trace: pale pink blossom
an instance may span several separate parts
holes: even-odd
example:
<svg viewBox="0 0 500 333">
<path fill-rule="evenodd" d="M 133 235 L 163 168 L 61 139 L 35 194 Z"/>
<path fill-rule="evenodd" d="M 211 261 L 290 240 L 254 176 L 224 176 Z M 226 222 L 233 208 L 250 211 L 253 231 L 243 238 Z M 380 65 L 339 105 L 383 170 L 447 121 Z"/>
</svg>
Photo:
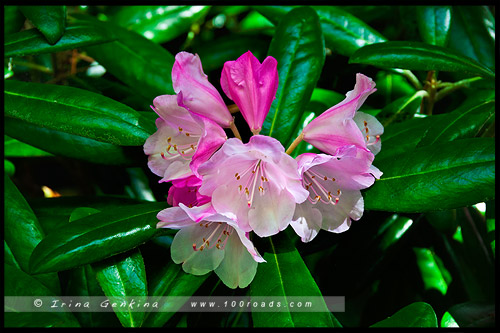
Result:
<svg viewBox="0 0 500 333">
<path fill-rule="evenodd" d="M 172 207 L 161 211 L 157 216 L 160 221 L 157 225 L 158 228 L 166 228 L 179 229 L 175 236 L 171 245 L 171 258 L 177 264 L 182 264 L 183 271 L 195 275 L 203 275 L 213 270 L 226 285 L 231 288 L 243 288 L 249 285 L 256 273 L 258 263 L 266 261 L 260 255 L 249 238 L 249 234 L 240 229 L 235 221 L 215 212 L 211 207 L 211 202 L 196 208 L 213 214 L 208 214 L 200 221 L 193 221 L 190 212 L 194 207 L 190 208 L 181 203 L 178 207 Z"/>
<path fill-rule="evenodd" d="M 353 119 L 361 131 L 365 138 L 367 148 L 375 155 L 381 150 L 381 136 L 384 132 L 384 128 L 382 124 L 373 116 L 369 114 L 362 112 L 358 111 Z"/>
<path fill-rule="evenodd" d="M 227 137 L 223 129 L 211 120 L 192 114 L 177 104 L 177 97 L 173 95 L 163 95 L 156 98 L 153 102 L 155 111 L 160 116 L 156 121 L 157 131 L 147 139 L 144 145 L 144 151 L 148 156 L 148 165 L 152 172 L 161 177 L 160 183 L 188 177 L 192 175 L 198 175 L 198 166 L 209 158 L 225 141 Z"/>
<path fill-rule="evenodd" d="M 257 58 L 249 51 L 234 61 L 227 61 L 224 65 L 222 72 L 220 83 L 223 90 L 227 96 L 235 102 L 251 130 L 254 134 L 258 134 L 269 111 L 271 104 L 275 97 L 278 86 L 277 60 L 269 55 L 261 64 Z"/>
<path fill-rule="evenodd" d="M 288 226 L 292 218 L 296 203 L 300 203 L 306 200 L 309 193 L 303 188 L 298 170 L 297 162 L 285 152 L 283 147 L 279 141 L 270 137 L 254 134 L 246 144 L 235 138 L 231 138 L 205 163 L 200 166 L 198 170 L 203 180 L 199 193 L 211 197 L 213 208 L 220 214 L 237 221 L 240 228 L 246 232 L 253 231 L 260 237 L 274 235 Z"/>
<path fill-rule="evenodd" d="M 199 56 L 186 52 L 179 52 L 176 56 L 172 71 L 172 81 L 174 90 L 179 99 L 179 105 L 185 107 L 191 112 L 202 116 L 212 120 L 221 126 L 227 128 L 232 124 L 233 118 L 218 91 L 208 80 L 207 76 L 203 71 L 201 62 Z"/>
<path fill-rule="evenodd" d="M 308 153 L 299 155 L 297 159 L 304 188 L 309 192 L 309 199 L 297 206 L 291 226 L 305 243 L 312 240 L 317 234 L 321 228 L 331 232 L 343 232 L 350 227 L 352 220 L 358 220 L 363 215 L 364 205 L 360 190 L 371 186 L 383 173 L 371 164 L 371 160 L 360 158 L 362 152 L 354 145 L 339 147 L 339 152 L 336 156 Z"/>
</svg>

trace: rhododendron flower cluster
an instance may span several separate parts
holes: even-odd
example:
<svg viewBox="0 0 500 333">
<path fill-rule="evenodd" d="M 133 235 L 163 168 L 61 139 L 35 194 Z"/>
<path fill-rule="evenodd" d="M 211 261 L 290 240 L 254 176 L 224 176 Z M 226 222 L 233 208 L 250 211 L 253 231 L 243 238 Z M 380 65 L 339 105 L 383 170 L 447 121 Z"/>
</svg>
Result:
<svg viewBox="0 0 500 333">
<path fill-rule="evenodd" d="M 253 244 L 252 237 L 269 237 L 282 231 L 290 225 L 304 243 L 311 241 L 321 229 L 337 233 L 346 231 L 354 220 L 361 218 L 364 207 L 360 190 L 370 187 L 382 174 L 372 163 L 381 146 L 382 125 L 372 116 L 358 111 L 366 98 L 376 90 L 374 82 L 363 74 L 357 74 L 355 88 L 347 93 L 344 101 L 332 107 L 310 122 L 287 150 L 274 138 L 259 134 L 277 91 L 278 85 L 277 61 L 269 56 L 262 63 L 249 51 L 237 59 L 224 64 L 220 80 L 222 90 L 237 106 L 253 135 L 244 141 L 223 98 L 204 73 L 199 56 L 184 52 L 176 55 L 172 73 L 172 80 L 175 94 L 155 97 L 152 108 L 160 116 L 156 121 L 157 131 L 145 142 L 144 151 L 148 156 L 148 165 L 152 172 L 162 178 L 158 182 L 170 182 L 167 200 L 170 207 L 158 213 L 158 228 L 178 229 L 171 246 L 171 259 L 189 273 L 199 275 L 214 271 L 227 286 L 232 288 L 248 286 L 255 276 L 258 264 L 265 261 Z M 293 158 L 289 154 L 302 139 L 321 150 L 321 154 L 305 153 Z"/>
</svg>

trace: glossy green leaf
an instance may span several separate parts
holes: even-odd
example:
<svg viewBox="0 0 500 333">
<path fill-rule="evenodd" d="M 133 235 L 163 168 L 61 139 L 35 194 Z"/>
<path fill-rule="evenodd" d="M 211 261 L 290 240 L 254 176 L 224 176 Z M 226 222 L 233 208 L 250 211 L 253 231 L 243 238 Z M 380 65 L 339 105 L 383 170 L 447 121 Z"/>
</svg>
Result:
<svg viewBox="0 0 500 333">
<path fill-rule="evenodd" d="M 313 6 L 312 8 L 316 11 L 320 19 L 320 22 L 324 36 L 326 46 L 334 52 L 346 56 L 350 56 L 356 50 L 365 45 L 386 41 L 385 37 L 355 16 L 337 6 Z M 277 25 L 285 14 L 295 8 L 295 6 L 257 6 L 254 8 L 262 14 L 272 22 Z"/>
<path fill-rule="evenodd" d="M 457 139 L 477 137 L 482 130 L 484 130 L 485 124 L 489 122 L 495 115 L 495 99 L 489 99 L 476 104 L 467 103 L 456 110 L 444 116 L 434 119 L 424 136 L 418 144 L 417 147 L 443 142 L 452 141 Z"/>
<path fill-rule="evenodd" d="M 140 126 L 140 114 L 127 106 L 98 94 L 72 87 L 23 82 L 9 79 L 5 84 L 4 94 L 5 98 L 5 116 L 41 127 L 66 133 L 76 135 L 111 144 L 128 146 L 137 145 L 143 145 L 150 134 L 147 129 Z"/>
<path fill-rule="evenodd" d="M 416 9 L 417 19 L 419 32 L 421 37 L 424 42 L 434 45 L 442 46 L 446 46 L 448 40 L 450 28 L 452 23 L 452 6 L 417 6 Z"/>
<path fill-rule="evenodd" d="M 80 327 L 79 323 L 70 311 L 28 312 L 19 312 L 15 307 L 5 306 L 4 320 L 3 327 Z M 57 295 L 42 284 L 36 278 L 9 264 L 4 264 L 4 296 L 34 296 L 33 299 L 37 296 L 55 296 Z"/>
<path fill-rule="evenodd" d="M 166 207 L 164 203 L 150 203 L 146 204 L 118 207 L 74 221 L 62 230 L 56 233 L 51 233 L 34 249 L 30 262 L 30 271 L 34 273 L 59 271 L 95 262 L 136 247 L 152 238 L 156 234 L 157 213 Z"/>
<path fill-rule="evenodd" d="M 49 156 L 53 155 L 49 153 L 29 145 L 18 140 L 12 138 L 5 135 L 4 138 L 4 155 L 7 157 L 28 157 Z"/>
<path fill-rule="evenodd" d="M 441 319 L 440 326 L 441 327 L 459 327 L 458 323 L 455 320 L 451 314 L 448 311 L 444 313 Z"/>
<path fill-rule="evenodd" d="M 51 53 L 74 49 L 91 45 L 110 42 L 117 38 L 111 32 L 95 25 L 87 24 L 84 23 L 80 24 L 75 24 L 67 28 L 63 36 L 54 44 L 49 43 L 39 31 L 35 29 L 26 30 L 12 34 L 6 37 L 4 43 L 4 57 L 22 56 L 36 54 Z"/>
<path fill-rule="evenodd" d="M 132 297 L 147 297 L 147 291 L 146 272 L 143 258 L 140 251 L 137 249 L 113 257 L 105 260 L 97 264 L 93 265 L 96 271 L 96 277 L 106 296 L 110 299 L 110 303 L 115 302 L 120 303 L 126 300 L 129 304 Z M 124 310 L 116 307 L 115 312 L 123 327 L 141 327 L 146 312 L 138 311 Z"/>
<path fill-rule="evenodd" d="M 15 171 L 15 166 L 11 161 L 4 159 L 4 171 L 6 175 L 10 176 L 10 177 L 14 175 Z"/>
<path fill-rule="evenodd" d="M 4 6 L 4 37 L 10 34 L 14 33 L 19 32 L 23 25 L 25 20 L 25 18 L 21 11 L 20 11 L 18 6 Z"/>
<path fill-rule="evenodd" d="M 357 63 L 371 65 L 384 68 L 398 68 L 412 70 L 419 70 L 428 71 L 432 70 L 458 72 L 481 76 L 487 78 L 495 78 L 495 73 L 487 67 L 468 57 L 458 52 L 451 49 L 420 42 L 398 41 L 387 42 L 368 45 L 355 52 L 349 59 L 349 63 Z"/>
<path fill-rule="evenodd" d="M 137 33 L 126 29 L 109 22 L 104 22 L 97 20 L 92 17 L 83 15 L 73 15 L 78 19 L 111 31 L 117 37 L 117 41 L 84 48 L 92 58 L 93 58 L 109 72 L 117 78 L 132 88 L 139 94 L 148 99 L 152 102 L 155 97 L 161 95 L 174 93 L 171 78 L 171 72 L 174 61 L 174 56 L 163 47 L 149 40 Z"/>
<path fill-rule="evenodd" d="M 278 297 L 286 304 L 287 297 L 294 296 L 322 296 L 320 291 L 315 281 L 294 245 L 292 240 L 284 231 L 277 235 L 263 239 L 261 244 L 258 247 L 266 262 L 259 264 L 256 275 L 250 286 L 250 296 L 254 297 L 267 296 Z M 336 320 L 333 320 L 325 303 L 324 308 L 324 312 L 297 312 L 293 311 L 285 312 L 275 312 L 271 314 L 264 312 L 252 312 L 252 316 L 254 327 L 328 327 L 341 326 Z"/>
<path fill-rule="evenodd" d="M 439 258 L 436 255 L 431 249 L 425 248 L 413 248 L 416 258 L 417 264 L 420 270 L 425 290 L 435 289 L 435 290 L 439 291 L 442 295 L 446 295 L 448 288 L 448 284 L 447 277 L 449 280 L 449 272 L 442 270 L 441 269 L 438 263 Z"/>
<path fill-rule="evenodd" d="M 325 58 L 324 43 L 318 17 L 314 10 L 307 8 L 298 8 L 286 14 L 277 29 L 269 49 L 269 55 L 274 57 L 278 62 L 279 84 L 275 99 L 265 120 L 262 129 L 261 134 L 272 136 L 285 144 L 300 120 L 322 70 Z"/>
<path fill-rule="evenodd" d="M 486 138 L 476 138 L 472 139 L 465 139 L 422 147 L 399 155 L 381 159 L 376 158 L 374 163 L 384 174 L 372 187 L 365 191 L 365 209 L 384 210 L 398 212 L 422 212 L 463 207 L 494 198 L 495 192 L 495 144 L 494 139 Z"/>
<path fill-rule="evenodd" d="M 117 13 L 113 15 L 111 21 L 123 27 L 136 32 L 153 41 L 160 44 L 167 42 L 190 30 L 191 26 L 202 19 L 210 11 L 210 6 L 123 6 Z"/>
<path fill-rule="evenodd" d="M 4 203 L 5 207 L 4 218 L 4 239 L 20 268 L 25 272 L 29 272 L 29 261 L 33 251 L 40 242 L 44 239 L 45 235 L 37 218 L 19 190 L 8 176 L 4 173 Z M 56 274 L 45 274 L 34 277 L 48 288 L 56 292 L 60 291 L 59 280 Z"/>
<path fill-rule="evenodd" d="M 454 21 L 451 27 L 449 47 L 491 68 L 495 67 L 495 54 L 499 48 L 495 48 L 495 18 L 488 6 L 453 6 L 453 15 Z"/>
<path fill-rule="evenodd" d="M 496 222 L 495 215 L 495 202 L 493 199 L 492 201 L 488 201 L 486 204 L 486 211 L 485 216 L 486 220 L 487 236 L 486 235 L 487 240 L 490 244 L 492 251 L 493 257 L 497 256 L 496 255 L 495 244 L 496 235 L 495 230 L 495 220 Z"/>
<path fill-rule="evenodd" d="M 408 327 L 437 327 L 437 318 L 432 306 L 427 303 L 423 302 L 415 302 L 405 307 L 398 311 L 392 316 L 377 323 L 370 327 L 401 327 L 399 328 Z"/>
<path fill-rule="evenodd" d="M 20 6 L 19 8 L 23 13 L 44 36 L 51 45 L 55 44 L 61 37 L 64 34 L 66 25 L 66 6 Z"/>
<path fill-rule="evenodd" d="M 424 90 L 420 90 L 408 96 L 404 96 L 399 98 L 383 107 L 383 108 L 377 116 L 377 118 L 382 124 L 385 127 L 394 122 L 410 119 L 418 112 L 424 95 L 426 94 Z"/>
<path fill-rule="evenodd" d="M 274 28 L 274 24 L 264 16 L 255 10 L 251 10 L 245 18 L 241 20 L 240 24 L 240 28 L 242 32 L 249 33 L 260 33 L 267 34 L 272 36 L 275 30 Z"/>
<path fill-rule="evenodd" d="M 153 302 L 158 297 L 169 296 L 179 298 L 176 300 L 183 300 L 182 296 L 186 296 L 186 300 L 196 292 L 202 284 L 211 274 L 207 274 L 199 276 L 184 273 L 180 265 L 171 262 L 169 253 L 165 253 L 161 255 L 165 259 L 165 263 L 162 268 L 155 271 L 148 279 L 149 293 Z M 146 327 L 162 327 L 184 304 L 182 301 L 178 302 L 162 302 L 161 307 L 161 311 L 147 313 L 143 326 Z"/>
<path fill-rule="evenodd" d="M 480 328 L 491 327 L 495 327 L 496 323 L 495 316 L 495 304 L 483 302 L 467 302 L 453 305 L 448 311 L 455 320 L 459 327 L 471 327 Z"/>
</svg>

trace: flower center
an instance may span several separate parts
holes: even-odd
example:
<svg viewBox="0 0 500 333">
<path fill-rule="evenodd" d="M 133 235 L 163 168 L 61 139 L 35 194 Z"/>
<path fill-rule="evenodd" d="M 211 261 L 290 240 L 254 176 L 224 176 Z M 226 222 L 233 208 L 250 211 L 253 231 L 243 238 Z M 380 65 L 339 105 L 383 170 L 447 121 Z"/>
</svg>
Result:
<svg viewBox="0 0 500 333">
<path fill-rule="evenodd" d="M 367 121 L 364 121 L 364 133 L 367 146 L 373 145 L 377 143 L 380 139 L 380 135 L 371 135 L 369 130 Z"/>
<path fill-rule="evenodd" d="M 320 202 L 327 204 L 331 204 L 335 205 L 339 202 L 341 194 L 341 190 L 339 188 L 334 195 L 328 188 L 332 185 L 328 183 L 337 181 L 332 177 L 330 178 L 324 175 L 310 169 L 304 172 L 302 183 L 306 190 L 308 190 L 311 195 L 307 199 L 313 204 Z"/>
<path fill-rule="evenodd" d="M 167 160 L 175 158 L 179 156 L 186 160 L 190 160 L 195 153 L 197 148 L 198 138 L 200 138 L 200 135 L 195 134 L 184 131 L 181 127 L 178 127 L 178 134 L 174 138 L 170 137 L 167 138 L 167 146 L 165 151 L 160 153 L 163 159 Z M 180 143 L 186 138 L 192 138 L 195 140 L 189 140 L 189 142 Z"/>
<path fill-rule="evenodd" d="M 225 223 L 219 222 L 205 222 L 205 225 L 202 220 L 199 226 L 207 229 L 206 237 L 202 237 L 202 244 L 198 247 L 194 242 L 192 246 L 194 251 L 202 251 L 206 248 L 210 249 L 211 248 L 215 247 L 220 250 L 224 249 L 227 243 L 229 237 L 234 230 L 232 227 Z M 216 241 L 212 240 L 216 239 Z"/>
<path fill-rule="evenodd" d="M 235 176 L 237 183 L 241 183 L 238 186 L 238 191 L 240 194 L 244 192 L 247 200 L 248 208 L 252 205 L 255 193 L 258 191 L 260 195 L 264 195 L 265 191 L 264 187 L 266 182 L 269 182 L 265 171 L 264 164 L 262 160 L 258 160 L 241 173 L 236 172 Z M 257 183 L 260 185 L 257 187 Z"/>
</svg>

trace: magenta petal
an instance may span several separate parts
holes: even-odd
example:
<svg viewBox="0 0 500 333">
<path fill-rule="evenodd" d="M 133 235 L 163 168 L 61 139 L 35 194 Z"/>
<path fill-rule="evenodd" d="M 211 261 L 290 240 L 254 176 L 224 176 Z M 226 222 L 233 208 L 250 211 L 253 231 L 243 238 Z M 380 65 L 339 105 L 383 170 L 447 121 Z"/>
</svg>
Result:
<svg viewBox="0 0 500 333">
<path fill-rule="evenodd" d="M 182 98 L 180 105 L 185 107 L 194 113 L 210 119 L 214 121 L 223 127 L 229 127 L 233 120 L 233 118 L 216 88 L 209 82 L 207 76 L 203 71 L 201 62 L 199 56 L 186 52 L 181 52 L 176 55 L 174 64 L 172 70 L 172 79 L 174 91 Z"/>
<path fill-rule="evenodd" d="M 221 77 L 221 87 L 228 97 L 233 100 L 238 107 L 253 133 L 255 134 L 259 132 L 268 113 L 272 102 L 275 97 L 278 86 L 277 60 L 269 56 L 261 64 L 255 56 L 249 51 L 234 61 L 228 61 L 224 65 Z"/>
</svg>

